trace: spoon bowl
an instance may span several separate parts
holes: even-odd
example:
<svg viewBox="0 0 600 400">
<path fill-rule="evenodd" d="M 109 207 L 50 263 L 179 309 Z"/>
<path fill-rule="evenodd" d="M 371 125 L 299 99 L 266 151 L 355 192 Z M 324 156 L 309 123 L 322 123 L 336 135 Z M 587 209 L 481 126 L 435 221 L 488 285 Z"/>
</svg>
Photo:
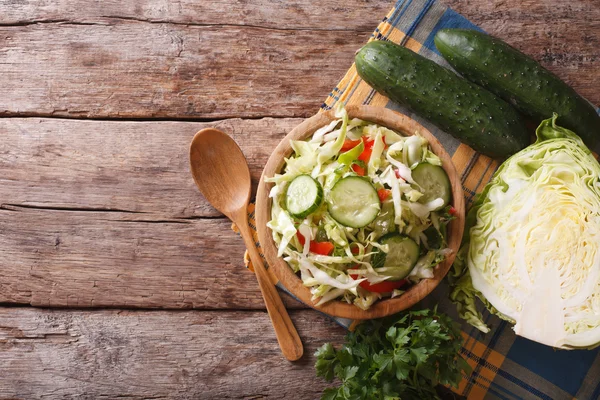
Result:
<svg viewBox="0 0 600 400">
<path fill-rule="evenodd" d="M 248 250 L 270 319 L 273 325 L 279 345 L 285 357 L 291 361 L 299 359 L 303 353 L 302 343 L 282 301 L 265 268 L 257 249 L 248 224 L 247 208 L 251 191 L 251 179 L 249 169 L 245 158 L 241 150 L 232 138 L 217 129 L 209 128 L 197 133 L 193 139 L 190 148 L 190 169 L 197 187 L 211 205 L 232 220 L 237 226 Z"/>
<path fill-rule="evenodd" d="M 194 136 L 190 148 L 190 164 L 192 175 L 197 186 L 208 202 L 219 211 L 231 219 L 234 212 L 243 208 L 249 202 L 251 191 L 251 176 L 246 160 L 241 150 L 231 137 L 218 130 L 211 128 L 206 128 Z"/>
</svg>

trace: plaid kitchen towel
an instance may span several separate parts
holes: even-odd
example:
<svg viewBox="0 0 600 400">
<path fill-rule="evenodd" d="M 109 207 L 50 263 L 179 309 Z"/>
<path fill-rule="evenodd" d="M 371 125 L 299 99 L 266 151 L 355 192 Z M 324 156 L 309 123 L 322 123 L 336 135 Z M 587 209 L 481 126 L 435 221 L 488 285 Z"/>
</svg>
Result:
<svg viewBox="0 0 600 400">
<path fill-rule="evenodd" d="M 600 399 L 600 350 L 556 350 L 516 336 L 508 323 L 492 315 L 481 307 L 486 323 L 492 327 L 492 331 L 484 335 L 458 318 L 455 307 L 448 299 L 449 289 L 443 282 L 433 293 L 416 307 L 432 307 L 438 303 L 440 309 L 462 323 L 462 332 L 464 339 L 462 354 L 474 370 L 470 376 L 465 376 L 456 392 L 470 399 L 561 399 Z M 450 155 L 461 177 L 467 206 L 471 204 L 476 193 L 482 190 L 498 166 L 498 162 L 477 153 L 470 148 L 408 110 L 390 101 L 384 96 L 376 92 L 358 76 L 354 64 L 323 103 L 321 110 L 329 110 L 340 102 L 346 105 L 373 105 L 396 110 L 416 120 L 432 132 L 442 143 Z M 375 30 L 370 40 L 388 40 L 402 45 L 444 66 L 449 67 L 434 46 L 433 37 L 439 29 L 450 27 L 480 29 L 462 16 L 434 0 L 399 0 Z M 351 329 L 353 321 L 335 318 L 339 324 Z M 249 212 L 251 226 L 255 229 L 254 206 L 250 205 Z M 273 274 L 273 282 L 278 283 Z M 255 241 L 260 245 L 255 234 Z"/>
</svg>

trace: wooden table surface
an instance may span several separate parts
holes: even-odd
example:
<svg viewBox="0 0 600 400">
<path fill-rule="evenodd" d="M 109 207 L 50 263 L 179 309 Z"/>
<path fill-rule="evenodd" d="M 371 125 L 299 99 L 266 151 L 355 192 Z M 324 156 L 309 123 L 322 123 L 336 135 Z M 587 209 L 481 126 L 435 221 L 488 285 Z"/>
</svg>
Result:
<svg viewBox="0 0 600 400">
<path fill-rule="evenodd" d="M 38 1 L 0 0 L 0 141 L 0 398 L 91 398 L 316 399 L 327 384 L 314 376 L 314 350 L 324 342 L 342 343 L 344 330 L 323 316 L 288 298 L 284 298 L 305 345 L 305 357 L 293 364 L 282 358 L 253 275 L 242 267 L 243 243 L 230 229 L 230 222 L 208 205 L 195 188 L 188 169 L 188 145 L 195 132 L 210 125 L 231 134 L 245 152 L 255 181 L 277 141 L 304 118 L 312 115 L 352 63 L 353 56 L 393 4 L 391 0 L 170 0 Z M 536 58 L 594 103 L 600 105 L 600 5 L 597 0 L 444 0 L 478 25 Z"/>
</svg>

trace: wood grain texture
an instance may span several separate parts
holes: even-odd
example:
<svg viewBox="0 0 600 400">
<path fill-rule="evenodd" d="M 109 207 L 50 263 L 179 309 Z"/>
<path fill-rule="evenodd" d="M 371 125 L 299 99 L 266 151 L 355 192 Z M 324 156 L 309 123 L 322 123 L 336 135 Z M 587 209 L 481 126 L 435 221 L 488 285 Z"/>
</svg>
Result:
<svg viewBox="0 0 600 400">
<path fill-rule="evenodd" d="M 448 226 L 448 248 L 454 251 L 446 259 L 435 267 L 433 279 L 425 279 L 412 286 L 401 296 L 391 299 L 385 299 L 378 301 L 367 310 L 363 310 L 352 304 L 334 300 L 315 308 L 330 315 L 344 318 L 365 320 L 384 317 L 408 309 L 432 292 L 448 272 L 458 251 L 464 228 L 465 208 L 463 190 L 460 178 L 449 155 L 435 136 L 420 124 L 404 115 L 385 108 L 372 106 L 350 106 L 346 109 L 350 119 L 357 118 L 390 128 L 406 136 L 418 134 L 427 140 L 433 152 L 439 156 L 443 166 L 452 184 L 453 206 L 456 211 L 456 217 Z M 282 258 L 277 256 L 278 250 L 276 244 L 272 239 L 272 231 L 266 226 L 270 218 L 272 203 L 269 193 L 274 184 L 263 181 L 259 183 L 256 201 L 256 219 L 259 238 L 265 257 L 282 284 L 296 297 L 306 304 L 314 304 L 310 291 Z M 292 130 L 273 152 L 263 172 L 263 177 L 269 177 L 282 172 L 285 161 L 293 152 L 289 143 L 293 140 L 304 140 L 311 137 L 316 130 L 327 125 L 336 119 L 333 109 L 309 118 Z"/>
<path fill-rule="evenodd" d="M 143 2 L 138 6 L 115 1 L 95 3 L 91 6 L 82 2 L 43 2 L 41 7 L 25 2 L 13 2 L 3 7 L 11 11 L 2 16 L 5 26 L 0 27 L 0 85 L 7 95 L 0 97 L 0 115 L 64 116 L 78 118 L 159 118 L 182 119 L 276 116 L 311 116 L 352 62 L 354 51 L 360 47 L 386 12 L 381 1 L 356 4 L 310 6 L 308 0 L 292 2 L 238 1 L 228 8 L 219 2 L 172 3 L 157 0 Z M 595 104 L 600 104 L 600 95 L 594 88 L 600 77 L 599 59 L 600 11 L 595 0 L 556 1 L 552 0 L 501 1 L 445 1 L 491 33 L 501 37 L 540 61 Z M 340 30 L 344 24 L 350 30 Z"/>
<path fill-rule="evenodd" d="M 209 124 L 181 122 L 117 122 L 24 118 L 0 119 L 0 248 L 2 271 L 0 275 L 0 303 L 32 304 L 36 306 L 243 309 L 264 309 L 264 303 L 254 276 L 243 268 L 244 242 L 230 230 L 231 224 L 207 203 L 195 186 L 189 170 L 189 145 L 194 134 Z M 228 120 L 210 124 L 228 133 L 240 144 L 248 159 L 254 184 L 258 181 L 263 166 L 274 147 L 300 119 L 266 119 L 256 120 Z M 288 307 L 304 307 L 285 295 L 284 301 Z"/>
<path fill-rule="evenodd" d="M 182 119 L 279 116 L 308 116 L 314 113 L 352 62 L 354 53 L 369 37 L 371 32 L 299 30 L 279 30 L 239 26 L 192 26 L 120 20 L 107 25 L 41 24 L 13 27 L 0 27 L 0 85 L 7 95 L 0 97 L 0 115 L 65 116 L 79 118 L 159 118 Z M 52 37 L 52 46 L 48 46 L 48 37 Z"/>
<path fill-rule="evenodd" d="M 117 122 L 24 118 L 0 118 L 0 204 L 12 204 L 46 208 L 60 208 L 125 211 L 144 218 L 161 220 L 203 217 L 216 217 L 222 215 L 209 205 L 196 188 L 189 169 L 189 146 L 195 133 L 206 127 L 214 127 L 232 136 L 241 147 L 249 163 L 254 187 L 270 154 L 277 144 L 301 119 L 266 119 L 250 120 L 233 119 L 209 123 L 171 122 Z"/>
<path fill-rule="evenodd" d="M 0 303 L 61 307 L 116 307 L 228 309 L 264 309 L 264 303 L 254 275 L 243 267 L 244 246 L 241 238 L 230 229 L 231 223 L 226 219 L 159 220 L 139 214 L 110 211 L 54 211 L 4 206 L 0 211 L 0 251 L 2 255 L 0 281 Z M 287 307 L 304 307 L 285 295 Z"/>
<path fill-rule="evenodd" d="M 380 19 L 388 12 L 392 5 L 391 0 L 351 0 L 316 3 L 312 0 L 224 0 L 208 1 L 186 0 L 139 0 L 135 1 L 105 0 L 98 2 L 91 2 L 83 0 L 47 0 L 34 2 L 7 1 L 0 18 L 0 24 L 9 25 L 56 22 L 87 23 L 95 23 L 113 19 L 130 19 L 145 22 L 191 25 L 247 25 L 276 29 L 302 29 L 360 31 L 373 31 L 373 22 L 369 16 Z"/>
<path fill-rule="evenodd" d="M 307 350 L 302 360 L 290 364 L 281 355 L 265 312 L 162 312 L 102 311 L 87 312 L 75 311 L 49 311 L 21 308 L 0 308 L 0 367 L 2 371 L 0 382 L 0 398 L 29 399 L 42 397 L 56 399 L 80 398 L 85 399 L 205 399 L 317 399 L 327 383 L 315 377 L 313 353 L 321 344 L 328 342 L 339 344 L 345 331 L 323 316 L 311 311 L 298 311 L 291 313 Z"/>
</svg>

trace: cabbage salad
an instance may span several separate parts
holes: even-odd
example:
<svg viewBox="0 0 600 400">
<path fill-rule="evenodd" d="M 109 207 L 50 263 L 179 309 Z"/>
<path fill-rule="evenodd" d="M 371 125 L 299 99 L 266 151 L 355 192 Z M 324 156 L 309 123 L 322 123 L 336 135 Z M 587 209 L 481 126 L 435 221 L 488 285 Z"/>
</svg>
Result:
<svg viewBox="0 0 600 400">
<path fill-rule="evenodd" d="M 538 342 L 558 348 L 588 348 L 600 345 L 600 166 L 589 150 L 575 133 L 556 125 L 556 115 L 539 126 L 535 143 L 509 158 L 502 164 L 471 209 L 467 219 L 466 238 L 454 264 L 454 273 L 448 274 L 455 287 L 450 296 L 458 305 L 460 315 L 483 332 L 490 331 L 475 305 L 475 298 L 479 297 L 492 313 L 515 324 L 514 329 L 517 334 Z"/>
<path fill-rule="evenodd" d="M 433 268 L 451 252 L 446 243 L 446 226 L 456 212 L 451 206 L 451 184 L 439 158 L 431 150 L 427 141 L 419 135 L 403 136 L 385 127 L 355 118 L 350 119 L 345 109 L 340 107 L 335 110 L 335 121 L 316 131 L 307 141 L 291 141 L 293 154 L 286 159 L 282 172 L 265 180 L 274 184 L 270 192 L 272 200 L 271 220 L 268 224 L 278 248 L 278 253 L 301 278 L 305 286 L 310 288 L 313 302 L 318 306 L 334 299 L 339 299 L 366 310 L 379 298 L 400 296 L 413 282 L 433 277 Z"/>
</svg>

